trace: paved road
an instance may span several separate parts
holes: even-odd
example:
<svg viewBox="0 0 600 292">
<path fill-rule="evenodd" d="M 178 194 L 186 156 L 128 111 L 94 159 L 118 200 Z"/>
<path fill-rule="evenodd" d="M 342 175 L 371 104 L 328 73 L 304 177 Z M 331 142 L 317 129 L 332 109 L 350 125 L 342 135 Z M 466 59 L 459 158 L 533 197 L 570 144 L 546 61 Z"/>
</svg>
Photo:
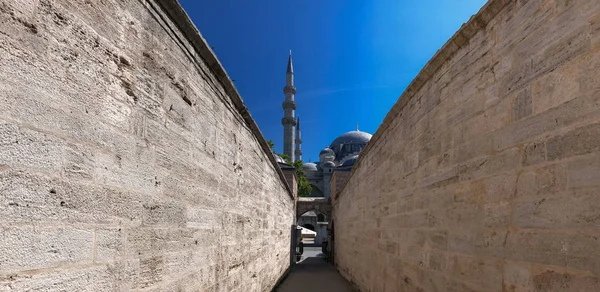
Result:
<svg viewBox="0 0 600 292">
<path fill-rule="evenodd" d="M 288 276 L 278 288 L 277 292 L 299 292 L 303 291 L 310 292 L 353 292 L 351 285 L 339 274 L 336 269 L 322 258 L 321 247 L 305 247 L 303 256 L 300 262 L 294 266 L 291 272 Z"/>
</svg>

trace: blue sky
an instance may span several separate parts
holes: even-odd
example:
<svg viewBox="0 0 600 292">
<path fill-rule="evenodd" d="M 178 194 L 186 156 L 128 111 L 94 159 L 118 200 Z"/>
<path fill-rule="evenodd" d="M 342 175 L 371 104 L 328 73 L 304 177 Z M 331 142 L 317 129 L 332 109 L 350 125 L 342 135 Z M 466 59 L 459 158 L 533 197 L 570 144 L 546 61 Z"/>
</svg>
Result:
<svg viewBox="0 0 600 292">
<path fill-rule="evenodd" d="M 296 114 L 301 117 L 304 161 L 317 161 L 320 150 L 330 144 L 338 135 L 355 129 L 357 122 L 361 131 L 374 133 L 391 107 L 414 77 L 442 45 L 474 14 L 485 4 L 485 0 L 266 0 L 257 1 L 236 0 L 178 0 L 213 49 L 240 93 L 266 139 L 275 141 L 277 152 L 282 152 L 283 127 L 280 122 L 284 112 L 281 107 L 284 97 L 282 89 L 285 84 L 285 73 L 289 51 L 293 51 L 297 109 Z"/>
</svg>

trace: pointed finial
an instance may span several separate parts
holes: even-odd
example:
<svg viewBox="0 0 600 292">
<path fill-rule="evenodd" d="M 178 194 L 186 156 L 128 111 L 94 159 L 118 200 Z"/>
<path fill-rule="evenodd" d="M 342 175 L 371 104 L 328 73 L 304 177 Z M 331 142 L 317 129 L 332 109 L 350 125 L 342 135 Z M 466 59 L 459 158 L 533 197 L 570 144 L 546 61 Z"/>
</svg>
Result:
<svg viewBox="0 0 600 292">
<path fill-rule="evenodd" d="M 293 74 L 292 56 L 291 51 L 291 49 L 290 52 L 288 60 L 287 69 L 287 73 L 291 73 Z"/>
<path fill-rule="evenodd" d="M 359 131 L 358 122 L 356 125 L 356 131 Z"/>
<path fill-rule="evenodd" d="M 297 135 L 299 135 L 300 131 L 301 131 L 300 126 L 300 118 L 298 114 L 296 121 L 297 119 L 296 130 Z"/>
</svg>

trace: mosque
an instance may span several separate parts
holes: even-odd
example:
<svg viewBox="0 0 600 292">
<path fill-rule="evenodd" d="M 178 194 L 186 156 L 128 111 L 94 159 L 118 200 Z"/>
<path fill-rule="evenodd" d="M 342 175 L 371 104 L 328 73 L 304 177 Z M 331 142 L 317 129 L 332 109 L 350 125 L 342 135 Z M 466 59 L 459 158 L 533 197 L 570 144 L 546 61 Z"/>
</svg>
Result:
<svg viewBox="0 0 600 292">
<path fill-rule="evenodd" d="M 312 191 L 310 197 L 320 197 L 331 198 L 331 185 L 330 181 L 333 175 L 337 171 L 349 171 L 357 160 L 358 156 L 370 140 L 372 135 L 365 132 L 359 131 L 357 126 L 355 131 L 351 131 L 343 134 L 334 139 L 329 146 L 324 148 L 319 155 L 319 162 L 314 163 L 310 162 L 303 165 L 303 171 L 306 177 L 312 186 Z M 283 132 L 283 154 L 286 154 L 292 161 L 302 160 L 300 119 L 295 116 L 296 105 L 295 98 L 296 88 L 294 85 L 294 76 L 291 51 L 290 52 L 287 65 L 286 78 L 286 84 L 283 90 L 285 95 L 285 99 L 282 105 L 284 112 L 284 117 L 282 118 Z M 316 244 L 320 244 L 323 239 L 327 236 L 327 222 L 329 218 L 325 218 L 322 214 L 317 214 L 311 211 L 302 215 L 298 223 L 300 225 L 317 232 Z M 286 163 L 278 155 L 276 157 L 280 163 Z"/>
</svg>

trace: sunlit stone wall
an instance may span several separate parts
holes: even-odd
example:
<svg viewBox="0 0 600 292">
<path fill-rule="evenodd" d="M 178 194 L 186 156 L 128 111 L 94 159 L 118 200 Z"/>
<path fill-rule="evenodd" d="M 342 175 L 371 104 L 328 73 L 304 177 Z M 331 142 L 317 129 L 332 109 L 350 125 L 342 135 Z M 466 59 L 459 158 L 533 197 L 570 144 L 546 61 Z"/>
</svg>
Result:
<svg viewBox="0 0 600 292">
<path fill-rule="evenodd" d="M 294 203 L 289 189 L 265 141 L 221 66 L 175 0 L 116 0 L 94 1 L 44 0 L 0 0 L 0 190 L 0 291 L 214 291 L 269 291 L 290 264 L 290 227 L 294 219 Z"/>
<path fill-rule="evenodd" d="M 334 207 L 336 264 L 343 275 L 354 282 L 364 291 L 597 291 L 600 284 L 600 59 L 600 2 L 596 0 L 491 0 L 430 61 L 403 94 L 360 157 L 346 186 L 336 198 Z"/>
</svg>

